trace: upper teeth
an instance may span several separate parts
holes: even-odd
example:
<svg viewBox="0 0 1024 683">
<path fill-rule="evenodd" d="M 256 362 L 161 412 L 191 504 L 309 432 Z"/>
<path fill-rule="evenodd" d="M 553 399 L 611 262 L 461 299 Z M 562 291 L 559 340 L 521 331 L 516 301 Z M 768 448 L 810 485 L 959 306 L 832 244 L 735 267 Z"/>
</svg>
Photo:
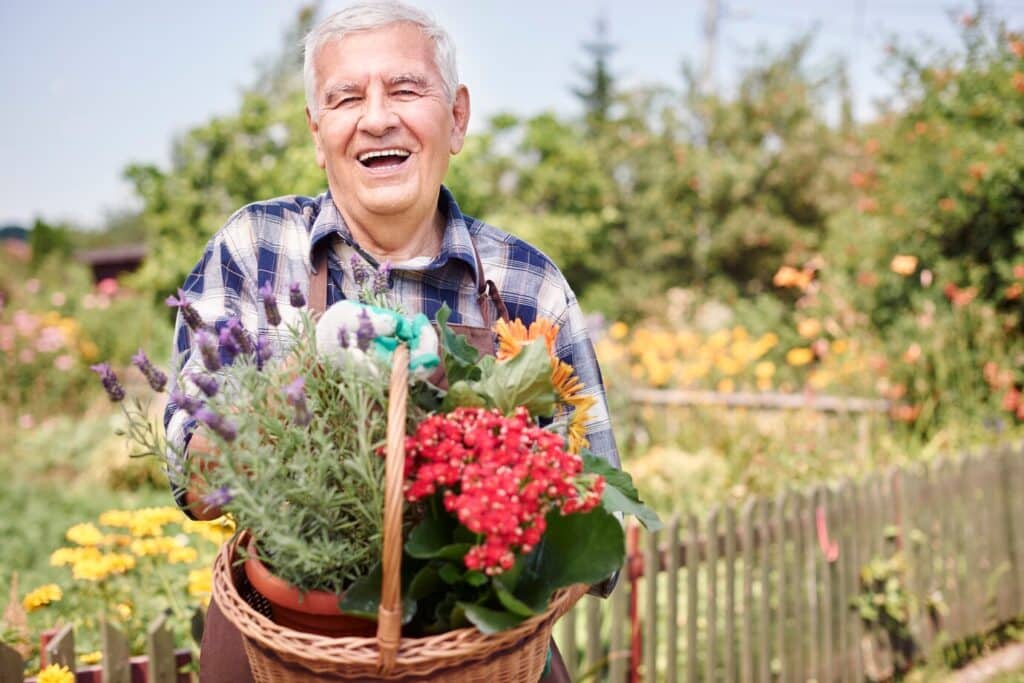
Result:
<svg viewBox="0 0 1024 683">
<path fill-rule="evenodd" d="M 361 154 L 357 159 L 361 162 L 374 158 L 386 156 L 396 156 L 407 157 L 411 153 L 406 150 L 400 149 L 388 149 L 386 150 L 372 151 Z"/>
</svg>

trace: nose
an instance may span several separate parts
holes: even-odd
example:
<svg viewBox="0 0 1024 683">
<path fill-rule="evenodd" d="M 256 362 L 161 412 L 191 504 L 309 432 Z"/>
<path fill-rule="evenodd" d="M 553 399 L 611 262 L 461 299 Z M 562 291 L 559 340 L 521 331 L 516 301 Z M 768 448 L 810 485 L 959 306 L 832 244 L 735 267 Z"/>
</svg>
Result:
<svg viewBox="0 0 1024 683">
<path fill-rule="evenodd" d="M 376 137 L 384 136 L 398 125 L 398 117 L 392 107 L 387 94 L 380 89 L 374 88 L 365 95 L 363 109 L 358 125 L 360 131 Z"/>
</svg>

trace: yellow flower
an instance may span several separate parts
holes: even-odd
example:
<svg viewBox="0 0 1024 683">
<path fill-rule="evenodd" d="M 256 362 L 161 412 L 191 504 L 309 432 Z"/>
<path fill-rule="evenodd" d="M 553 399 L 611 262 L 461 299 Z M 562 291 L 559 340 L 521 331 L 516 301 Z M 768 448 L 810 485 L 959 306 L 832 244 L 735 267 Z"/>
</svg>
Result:
<svg viewBox="0 0 1024 683">
<path fill-rule="evenodd" d="M 798 334 L 802 337 L 808 339 L 816 337 L 820 334 L 822 327 L 821 323 L 817 319 L 809 318 L 800 321 L 797 326 Z"/>
<path fill-rule="evenodd" d="M 113 553 L 94 558 L 85 559 L 75 564 L 72 569 L 72 574 L 75 579 L 90 581 L 101 581 L 112 575 L 123 574 L 135 567 L 135 559 L 132 555 L 117 553 Z"/>
<path fill-rule="evenodd" d="M 39 671 L 36 678 L 37 683 L 74 683 L 75 675 L 71 672 L 67 666 L 61 666 L 56 664 L 52 664 Z"/>
<path fill-rule="evenodd" d="M 96 526 L 90 523 L 81 523 L 73 526 L 66 531 L 66 539 L 81 546 L 95 546 L 100 544 L 103 539 L 103 535 Z"/>
<path fill-rule="evenodd" d="M 831 345 L 831 352 L 836 355 L 841 355 L 847 351 L 849 346 L 849 342 L 844 339 L 839 339 L 833 341 Z"/>
<path fill-rule="evenodd" d="M 98 664 L 102 659 L 102 652 L 98 650 L 89 653 L 85 653 L 79 656 L 79 661 L 84 664 L 91 665 Z"/>
<path fill-rule="evenodd" d="M 717 391 L 723 393 L 732 393 L 735 389 L 735 381 L 731 378 L 724 378 L 718 382 L 717 387 Z"/>
<path fill-rule="evenodd" d="M 98 559 L 101 555 L 100 551 L 93 545 L 88 547 L 65 547 L 55 550 L 50 557 L 50 566 L 61 566 L 72 565 L 87 559 Z"/>
<path fill-rule="evenodd" d="M 120 510 L 116 509 L 103 512 L 99 517 L 99 524 L 106 526 L 113 527 L 130 528 L 132 523 L 133 513 L 128 510 Z"/>
<path fill-rule="evenodd" d="M 721 356 L 715 363 L 715 367 L 723 374 L 727 376 L 733 376 L 737 374 L 742 370 L 742 366 L 740 362 L 731 356 Z"/>
<path fill-rule="evenodd" d="M 188 592 L 190 596 L 202 598 L 208 601 L 212 591 L 212 570 L 209 568 L 189 570 L 188 579 Z"/>
<path fill-rule="evenodd" d="M 181 523 L 186 517 L 179 509 L 170 507 L 161 507 L 159 508 L 145 508 L 135 511 L 131 519 L 130 532 L 136 538 L 148 536 L 163 536 L 163 527 L 170 523 Z"/>
<path fill-rule="evenodd" d="M 918 263 L 917 256 L 901 254 L 893 257 L 889 268 L 894 272 L 902 276 L 908 276 L 913 275 L 916 271 Z"/>
<path fill-rule="evenodd" d="M 628 325 L 622 322 L 614 322 L 609 328 L 609 336 L 614 340 L 622 340 L 628 335 L 629 329 Z"/>
<path fill-rule="evenodd" d="M 198 553 L 194 548 L 188 547 L 175 547 L 167 553 L 167 559 L 169 563 L 174 564 L 181 563 L 186 564 L 194 562 L 198 559 Z"/>
<path fill-rule="evenodd" d="M 181 525 L 184 532 L 197 535 L 215 545 L 220 545 L 234 535 L 235 528 L 234 524 L 228 517 L 222 517 L 215 520 L 208 522 L 197 521 L 188 519 L 184 520 Z"/>
<path fill-rule="evenodd" d="M 132 614 L 132 608 L 131 604 L 126 602 L 122 602 L 117 604 L 115 608 L 119 615 L 123 620 L 127 620 L 131 618 Z"/>
<path fill-rule="evenodd" d="M 22 602 L 23 607 L 28 613 L 38 608 L 60 600 L 62 596 L 61 588 L 55 584 L 46 584 L 28 593 L 24 598 Z"/>
<path fill-rule="evenodd" d="M 756 364 L 754 370 L 755 377 L 759 380 L 764 379 L 769 379 L 774 376 L 776 369 L 774 364 L 770 361 L 763 361 Z"/>
<path fill-rule="evenodd" d="M 769 391 L 772 387 L 772 382 L 771 377 L 758 377 L 756 381 L 756 386 L 759 391 Z"/>
<path fill-rule="evenodd" d="M 83 359 L 87 361 L 91 361 L 97 359 L 99 355 L 99 348 L 95 343 L 89 340 L 84 340 L 79 343 L 79 351 Z"/>
<path fill-rule="evenodd" d="M 130 551 L 137 556 L 156 556 L 169 553 L 180 546 L 174 539 L 167 537 L 156 537 L 152 538 L 137 539 L 131 542 Z"/>
<path fill-rule="evenodd" d="M 811 349 L 804 347 L 798 347 L 789 350 L 786 355 L 787 364 L 788 363 L 793 366 L 802 366 L 811 362 L 814 358 L 814 354 Z"/>
</svg>

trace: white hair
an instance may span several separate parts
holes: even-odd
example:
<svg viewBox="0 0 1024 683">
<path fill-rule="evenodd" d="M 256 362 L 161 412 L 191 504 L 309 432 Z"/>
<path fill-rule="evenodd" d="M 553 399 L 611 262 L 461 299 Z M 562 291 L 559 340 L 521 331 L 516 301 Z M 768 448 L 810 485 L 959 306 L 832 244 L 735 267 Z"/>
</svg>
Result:
<svg viewBox="0 0 1024 683">
<path fill-rule="evenodd" d="M 315 61 L 320 50 L 327 44 L 340 40 L 350 33 L 375 30 L 397 23 L 407 22 L 416 25 L 433 44 L 435 65 L 440 73 L 444 92 L 449 102 L 454 102 L 458 82 L 458 78 L 454 45 L 447 31 L 425 12 L 397 0 L 372 0 L 354 4 L 327 17 L 311 30 L 304 40 L 304 58 L 303 73 L 307 107 L 314 122 L 318 119 L 317 87 Z"/>
</svg>

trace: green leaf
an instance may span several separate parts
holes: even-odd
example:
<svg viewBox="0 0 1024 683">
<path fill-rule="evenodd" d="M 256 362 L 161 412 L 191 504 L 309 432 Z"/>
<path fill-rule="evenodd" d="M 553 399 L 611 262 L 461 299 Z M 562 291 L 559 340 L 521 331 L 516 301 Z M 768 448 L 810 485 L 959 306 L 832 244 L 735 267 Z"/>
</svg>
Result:
<svg viewBox="0 0 1024 683">
<path fill-rule="evenodd" d="M 495 581 L 493 585 L 496 594 L 500 602 L 508 611 L 520 616 L 529 617 L 538 613 L 517 598 L 499 582 Z"/>
<path fill-rule="evenodd" d="M 413 557 L 421 559 L 428 559 L 440 557 L 450 546 L 452 535 L 452 525 L 448 518 L 435 517 L 429 514 L 413 529 L 405 545 L 405 552 Z"/>
<path fill-rule="evenodd" d="M 451 385 L 441 404 L 441 412 L 450 412 L 456 408 L 461 407 L 487 407 L 487 400 L 479 394 L 468 381 L 460 380 Z"/>
<path fill-rule="evenodd" d="M 516 597 L 536 610 L 545 605 L 554 590 L 579 583 L 594 584 L 606 578 L 622 566 L 625 555 L 625 541 L 622 526 L 616 518 L 601 506 L 585 514 L 561 515 L 557 510 L 548 514 L 544 539 L 533 556 L 520 585 L 515 592 Z"/>
<path fill-rule="evenodd" d="M 407 593 L 410 600 L 418 601 L 433 594 L 442 588 L 442 582 L 439 575 L 437 567 L 432 564 L 428 564 L 415 575 L 410 583 Z"/>
<path fill-rule="evenodd" d="M 508 415 L 518 406 L 525 406 L 534 416 L 549 416 L 553 414 L 556 397 L 551 381 L 550 358 L 544 340 L 536 340 L 525 345 L 518 355 L 508 361 L 494 364 L 476 385 L 478 392 L 485 397 L 504 414 Z"/>
<path fill-rule="evenodd" d="M 600 474 L 605 478 L 606 485 L 602 498 L 602 506 L 610 512 L 617 512 L 634 515 L 648 531 L 656 531 L 662 528 L 662 522 L 656 513 L 650 508 L 643 504 L 629 474 L 625 471 L 614 468 L 609 462 L 585 452 L 583 456 L 585 472 Z"/>
<path fill-rule="evenodd" d="M 382 579 L 381 563 L 377 563 L 369 573 L 353 582 L 345 591 L 339 603 L 339 608 L 346 613 L 376 621 L 380 605 L 380 598 Z M 409 592 L 406 587 L 407 574 L 403 570 L 402 624 L 408 623 L 416 613 L 416 602 L 408 597 Z"/>
<path fill-rule="evenodd" d="M 493 634 L 514 627 L 523 621 L 525 617 L 506 611 L 501 611 L 459 601 L 458 606 L 464 611 L 466 618 L 484 634 Z"/>
<path fill-rule="evenodd" d="M 456 334 L 447 323 L 452 312 L 445 302 L 436 315 L 436 320 L 439 333 L 442 361 L 450 387 L 461 380 L 475 380 L 479 378 L 479 369 L 475 366 L 480 358 L 480 353 L 470 344 L 465 336 Z"/>
<path fill-rule="evenodd" d="M 462 579 L 463 573 L 453 565 L 449 563 L 445 563 L 440 568 L 438 572 L 439 577 L 446 583 L 450 585 L 454 585 Z"/>
</svg>

